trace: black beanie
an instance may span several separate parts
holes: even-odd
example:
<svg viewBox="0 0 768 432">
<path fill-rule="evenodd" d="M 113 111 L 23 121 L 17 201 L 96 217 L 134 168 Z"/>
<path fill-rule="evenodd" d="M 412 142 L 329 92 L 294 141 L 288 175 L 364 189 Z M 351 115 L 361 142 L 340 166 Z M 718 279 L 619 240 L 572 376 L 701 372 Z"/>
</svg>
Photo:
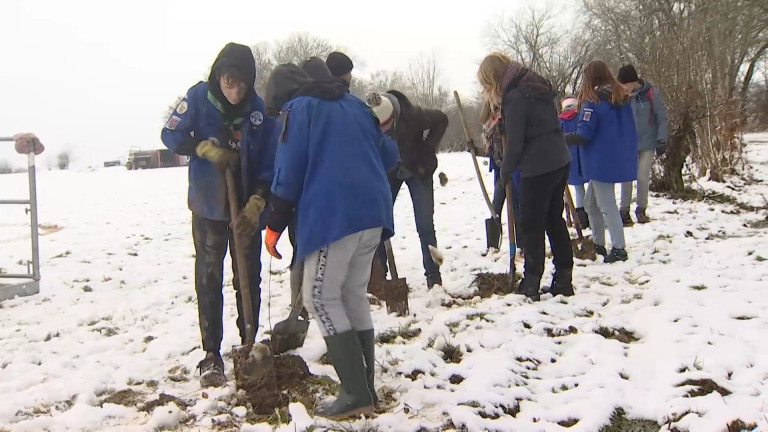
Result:
<svg viewBox="0 0 768 432">
<path fill-rule="evenodd" d="M 321 80 L 332 79 L 334 78 L 326 64 L 321 58 L 317 57 L 311 57 L 304 61 L 301 66 L 302 70 L 307 74 L 314 80 Z"/>
<path fill-rule="evenodd" d="M 623 84 L 626 84 L 630 82 L 635 82 L 640 81 L 636 70 L 632 64 L 628 64 L 623 66 L 619 70 L 617 77 L 618 81 Z"/>
<path fill-rule="evenodd" d="M 340 77 L 352 71 L 353 67 L 353 63 L 351 59 L 345 54 L 340 52 L 333 52 L 328 55 L 326 60 L 326 64 L 331 73 L 336 77 Z"/>
</svg>

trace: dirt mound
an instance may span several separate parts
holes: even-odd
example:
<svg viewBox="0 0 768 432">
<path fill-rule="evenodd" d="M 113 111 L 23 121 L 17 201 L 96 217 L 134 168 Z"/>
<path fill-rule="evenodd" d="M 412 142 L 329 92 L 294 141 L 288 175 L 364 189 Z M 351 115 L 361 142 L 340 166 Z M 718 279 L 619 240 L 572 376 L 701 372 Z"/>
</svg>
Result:
<svg viewBox="0 0 768 432">
<path fill-rule="evenodd" d="M 478 287 L 477 295 L 483 298 L 488 298 L 495 294 L 500 295 L 512 294 L 516 292 L 516 283 L 520 278 L 516 272 L 514 282 L 510 273 L 477 273 L 472 285 Z"/>
</svg>

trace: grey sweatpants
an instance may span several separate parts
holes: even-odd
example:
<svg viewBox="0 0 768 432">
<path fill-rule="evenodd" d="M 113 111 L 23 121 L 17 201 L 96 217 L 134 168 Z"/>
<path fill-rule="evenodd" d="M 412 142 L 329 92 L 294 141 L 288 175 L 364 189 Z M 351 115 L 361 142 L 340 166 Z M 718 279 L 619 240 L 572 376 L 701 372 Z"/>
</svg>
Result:
<svg viewBox="0 0 768 432">
<path fill-rule="evenodd" d="M 637 208 L 646 209 L 648 204 L 651 169 L 655 150 L 643 151 L 638 152 L 637 192 Z M 633 181 L 621 183 L 621 195 L 620 210 L 629 211 L 632 197 L 633 187 Z"/>
<path fill-rule="evenodd" d="M 343 238 L 309 255 L 304 262 L 303 298 L 305 307 L 317 320 L 321 333 L 324 337 L 339 334 L 350 330 L 361 331 L 374 329 L 367 294 L 367 287 L 370 277 L 373 256 L 381 240 L 382 228 L 375 228 L 356 233 Z"/>
<path fill-rule="evenodd" d="M 602 183 L 591 179 L 587 188 L 585 196 L 585 209 L 588 215 L 595 245 L 606 246 L 605 239 L 605 233 L 606 225 L 610 234 L 612 247 L 620 249 L 625 249 L 625 240 L 622 221 L 616 204 L 614 183 Z"/>
</svg>

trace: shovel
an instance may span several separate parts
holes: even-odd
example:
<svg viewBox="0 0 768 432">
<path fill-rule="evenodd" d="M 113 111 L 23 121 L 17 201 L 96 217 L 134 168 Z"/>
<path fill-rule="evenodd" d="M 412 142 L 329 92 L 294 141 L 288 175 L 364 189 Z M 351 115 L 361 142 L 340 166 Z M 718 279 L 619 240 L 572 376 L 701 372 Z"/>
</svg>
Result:
<svg viewBox="0 0 768 432">
<path fill-rule="evenodd" d="M 271 388 L 276 386 L 274 375 L 274 363 L 271 351 L 267 345 L 262 343 L 254 344 L 255 332 L 251 303 L 251 292 L 249 282 L 245 248 L 241 240 L 237 235 L 233 235 L 233 247 L 235 254 L 235 264 L 238 274 L 246 339 L 246 344 L 233 347 L 233 357 L 235 377 L 238 388 L 246 389 L 261 388 Z M 237 220 L 239 213 L 239 209 L 236 192 L 234 176 L 231 169 L 227 169 L 225 173 L 225 181 L 230 212 L 232 229 L 237 234 Z"/>
<path fill-rule="evenodd" d="M 516 267 L 515 261 L 517 248 L 516 243 L 516 237 L 514 221 L 514 216 L 512 198 L 511 179 L 507 184 L 505 189 L 507 209 L 508 235 L 509 247 L 509 270 L 511 290 L 514 290 Z"/>
<path fill-rule="evenodd" d="M 392 279 L 384 282 L 383 287 L 385 294 L 388 313 L 395 313 L 399 316 L 405 316 L 409 314 L 408 294 L 409 290 L 405 278 L 399 278 L 390 240 L 385 240 L 385 248 L 390 272 Z"/>
<path fill-rule="evenodd" d="M 574 206 L 573 201 L 569 187 L 566 185 L 565 192 L 565 197 L 567 205 L 566 209 L 570 216 L 576 230 L 578 238 L 571 240 L 574 256 L 580 259 L 596 260 L 596 253 L 595 246 L 592 239 L 584 237 L 579 219 Z"/>
<path fill-rule="evenodd" d="M 309 320 L 298 319 L 302 309 L 301 304 L 301 291 L 300 289 L 298 297 L 293 305 L 289 314 L 288 318 L 275 324 L 271 334 L 272 348 L 275 355 L 281 354 L 291 350 L 302 347 L 307 334 L 309 325 Z"/>
<path fill-rule="evenodd" d="M 456 102 L 467 142 L 468 149 L 471 154 L 476 175 L 480 185 L 485 202 L 491 213 L 491 217 L 485 220 L 487 246 L 488 249 L 492 248 L 499 249 L 501 244 L 501 220 L 494 208 L 491 200 L 484 183 L 477 160 L 477 152 L 458 92 L 454 90 L 454 98 Z"/>
</svg>

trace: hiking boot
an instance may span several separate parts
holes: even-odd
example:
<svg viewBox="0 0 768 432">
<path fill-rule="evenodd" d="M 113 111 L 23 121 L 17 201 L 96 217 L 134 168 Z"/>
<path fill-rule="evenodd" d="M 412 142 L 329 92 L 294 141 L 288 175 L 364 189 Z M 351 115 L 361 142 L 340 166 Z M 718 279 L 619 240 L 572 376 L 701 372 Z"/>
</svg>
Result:
<svg viewBox="0 0 768 432">
<path fill-rule="evenodd" d="M 590 227 L 588 215 L 586 211 L 583 207 L 579 207 L 581 208 L 576 208 L 576 212 L 581 228 L 585 229 Z"/>
<path fill-rule="evenodd" d="M 529 298 L 531 301 L 536 302 L 540 301 L 540 278 L 536 278 L 524 277 L 520 283 L 518 288 L 519 292 Z"/>
<path fill-rule="evenodd" d="M 606 257 L 608 254 L 606 247 L 601 245 L 595 245 L 595 250 L 596 254 L 601 256 Z"/>
<path fill-rule="evenodd" d="M 554 296 L 561 295 L 568 297 L 574 295 L 572 283 L 572 268 L 570 269 L 556 269 L 553 278 L 552 284 L 548 292 Z"/>
<path fill-rule="evenodd" d="M 321 416 L 337 421 L 361 415 L 370 415 L 373 411 L 373 395 L 368 385 L 367 372 L 360 340 L 358 338 L 357 332 L 351 330 L 335 335 L 325 337 L 329 358 L 340 379 L 339 396 L 329 405 L 314 410 L 315 415 Z"/>
<path fill-rule="evenodd" d="M 611 252 L 604 259 L 604 263 L 612 263 L 620 261 L 628 261 L 628 255 L 625 249 L 612 248 Z"/>
<path fill-rule="evenodd" d="M 211 387 L 218 387 L 226 385 L 226 378 L 224 374 L 224 363 L 219 353 L 217 352 L 208 352 L 203 360 L 199 362 L 197 367 L 200 371 L 200 384 L 202 388 Z"/>
<path fill-rule="evenodd" d="M 360 331 L 356 333 L 361 346 L 363 357 L 365 361 L 365 366 L 368 388 L 371 394 L 374 406 L 377 406 L 379 402 L 375 389 L 375 344 L 374 329 Z"/>
<path fill-rule="evenodd" d="M 646 209 L 642 208 L 637 208 L 635 214 L 636 214 L 637 222 L 640 224 L 645 224 L 650 222 L 650 218 L 646 215 Z"/>
<path fill-rule="evenodd" d="M 630 227 L 634 225 L 634 223 L 631 218 L 629 211 L 630 210 L 620 210 L 620 214 L 622 222 L 624 227 Z"/>
</svg>

